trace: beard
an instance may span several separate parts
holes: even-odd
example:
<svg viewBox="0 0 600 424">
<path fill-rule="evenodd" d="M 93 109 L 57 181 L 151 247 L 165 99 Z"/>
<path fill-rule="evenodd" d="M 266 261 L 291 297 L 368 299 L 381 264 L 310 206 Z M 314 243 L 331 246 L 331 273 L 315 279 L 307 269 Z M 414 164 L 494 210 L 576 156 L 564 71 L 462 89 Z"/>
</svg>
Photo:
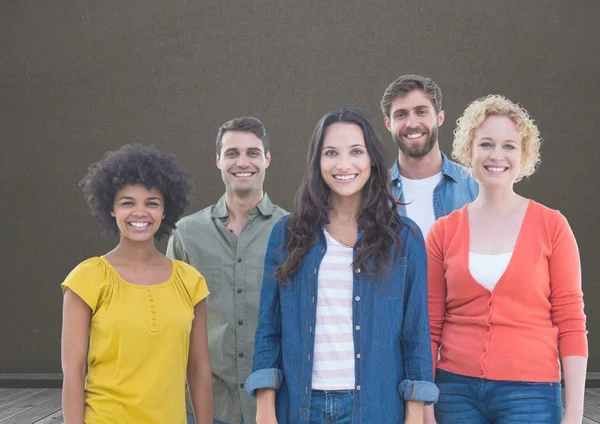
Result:
<svg viewBox="0 0 600 424">
<path fill-rule="evenodd" d="M 410 146 L 405 143 L 404 135 L 394 134 L 393 139 L 396 144 L 402 153 L 411 158 L 421 158 L 427 155 L 434 147 L 438 140 L 439 129 L 438 126 L 434 126 L 429 133 L 429 137 L 424 144 L 420 145 L 416 145 Z"/>
</svg>

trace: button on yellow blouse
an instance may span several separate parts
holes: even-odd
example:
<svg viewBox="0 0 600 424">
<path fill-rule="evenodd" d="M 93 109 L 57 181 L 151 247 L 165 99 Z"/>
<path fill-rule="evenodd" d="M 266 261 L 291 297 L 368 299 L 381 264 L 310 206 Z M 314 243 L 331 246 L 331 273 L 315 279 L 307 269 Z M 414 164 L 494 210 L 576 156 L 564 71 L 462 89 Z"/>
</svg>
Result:
<svg viewBox="0 0 600 424">
<path fill-rule="evenodd" d="M 118 422 L 124 424 L 185 424 L 185 383 L 191 328 L 194 315 L 194 306 L 209 294 L 205 280 L 192 266 L 180 261 L 172 260 L 172 274 L 165 283 L 149 286 L 132 284 L 122 279 L 116 271 L 104 257 L 93 257 L 79 264 L 67 277 L 61 286 L 63 293 L 68 287 L 92 309 L 88 358 L 88 370 L 85 389 L 85 424 L 97 424 Z"/>
</svg>

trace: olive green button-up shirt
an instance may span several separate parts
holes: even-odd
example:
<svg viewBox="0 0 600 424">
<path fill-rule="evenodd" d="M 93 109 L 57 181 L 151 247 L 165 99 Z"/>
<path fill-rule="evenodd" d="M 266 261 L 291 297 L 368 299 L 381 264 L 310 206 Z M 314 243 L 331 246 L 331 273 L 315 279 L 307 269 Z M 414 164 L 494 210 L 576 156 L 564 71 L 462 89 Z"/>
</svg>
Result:
<svg viewBox="0 0 600 424">
<path fill-rule="evenodd" d="M 187 262 L 199 271 L 206 279 L 210 293 L 207 299 L 207 326 L 210 361 L 212 370 L 214 419 L 233 424 L 241 423 L 242 416 L 246 424 L 255 424 L 256 402 L 248 395 L 243 386 L 246 379 L 251 373 L 261 285 L 263 278 L 265 252 L 272 227 L 287 212 L 272 203 L 265 192 L 262 200 L 251 212 L 239 237 L 227 228 L 228 212 L 224 195 L 216 204 L 180 220 L 168 243 L 167 256 Z"/>
</svg>

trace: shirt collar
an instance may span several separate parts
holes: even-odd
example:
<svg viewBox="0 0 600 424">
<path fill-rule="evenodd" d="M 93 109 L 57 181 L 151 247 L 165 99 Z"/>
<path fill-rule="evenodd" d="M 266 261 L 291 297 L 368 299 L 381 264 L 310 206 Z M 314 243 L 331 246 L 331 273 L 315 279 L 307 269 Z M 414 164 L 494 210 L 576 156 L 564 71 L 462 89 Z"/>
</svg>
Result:
<svg viewBox="0 0 600 424">
<path fill-rule="evenodd" d="M 256 214 L 257 212 L 264 216 L 268 217 L 272 215 L 274 211 L 274 206 L 270 200 L 269 196 L 265 192 L 260 202 L 251 210 L 250 215 Z M 214 218 L 228 218 L 228 211 L 226 202 L 226 198 L 225 194 L 223 194 L 213 209 L 211 216 Z"/>
<path fill-rule="evenodd" d="M 441 153 L 442 157 L 442 169 L 441 171 L 443 176 L 450 178 L 455 182 L 459 181 L 461 171 L 458 165 L 448 159 L 444 153 Z M 395 182 L 400 180 L 400 174 L 399 163 L 397 159 L 394 161 L 394 165 L 391 169 L 391 181 Z"/>
</svg>

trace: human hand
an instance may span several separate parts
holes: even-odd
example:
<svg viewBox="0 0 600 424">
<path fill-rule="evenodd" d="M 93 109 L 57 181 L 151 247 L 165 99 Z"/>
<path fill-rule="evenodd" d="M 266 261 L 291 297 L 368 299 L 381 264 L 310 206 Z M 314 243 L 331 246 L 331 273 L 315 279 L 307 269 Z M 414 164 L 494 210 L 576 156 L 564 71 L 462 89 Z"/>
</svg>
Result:
<svg viewBox="0 0 600 424">
<path fill-rule="evenodd" d="M 437 424 L 434 413 L 434 407 L 433 405 L 429 405 L 424 407 L 424 424 Z"/>
<path fill-rule="evenodd" d="M 571 414 L 567 413 L 565 413 L 561 421 L 561 424 L 581 424 L 583 419 L 582 414 Z"/>
<path fill-rule="evenodd" d="M 274 409 L 273 411 L 265 411 L 257 410 L 256 419 L 256 423 L 259 424 L 278 424 L 277 420 Z"/>
</svg>

